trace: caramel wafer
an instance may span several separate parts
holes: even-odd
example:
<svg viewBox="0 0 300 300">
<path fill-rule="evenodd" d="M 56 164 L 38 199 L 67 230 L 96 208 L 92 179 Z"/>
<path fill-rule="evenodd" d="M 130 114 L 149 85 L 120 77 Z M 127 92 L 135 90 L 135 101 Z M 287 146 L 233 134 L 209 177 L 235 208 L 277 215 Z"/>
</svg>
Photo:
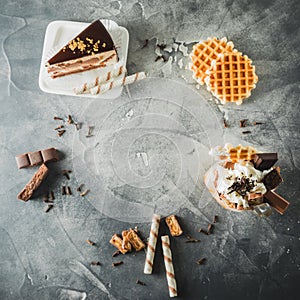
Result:
<svg viewBox="0 0 300 300">
<path fill-rule="evenodd" d="M 227 102 L 234 102 L 238 105 L 242 104 L 243 99 L 248 98 L 251 94 L 251 90 L 255 88 L 258 78 L 255 72 L 255 68 L 252 64 L 252 61 L 245 55 L 243 55 L 239 52 L 228 52 L 219 56 L 216 60 L 211 63 L 211 69 L 206 73 L 210 75 L 205 78 L 208 90 L 212 92 L 224 105 Z"/>
<path fill-rule="evenodd" d="M 229 52 L 233 50 L 234 46 L 232 42 L 227 42 L 226 36 L 220 40 L 215 37 L 209 38 L 205 41 L 203 41 L 194 45 L 192 52 L 190 55 L 191 60 L 190 69 L 193 73 L 193 77 L 199 84 L 203 85 L 205 81 L 204 80 L 207 76 L 206 72 L 211 68 L 211 62 L 217 59 L 218 55 Z"/>
</svg>

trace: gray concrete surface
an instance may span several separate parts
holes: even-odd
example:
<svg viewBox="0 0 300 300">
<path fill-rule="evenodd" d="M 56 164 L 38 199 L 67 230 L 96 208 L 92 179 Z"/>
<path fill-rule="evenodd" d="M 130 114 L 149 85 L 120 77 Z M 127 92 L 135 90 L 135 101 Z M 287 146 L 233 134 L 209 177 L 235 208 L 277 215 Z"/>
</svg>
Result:
<svg viewBox="0 0 300 300">
<path fill-rule="evenodd" d="M 185 233 L 202 241 L 198 243 L 185 243 L 187 237 L 170 238 L 178 287 L 178 299 L 296 299 L 300 277 L 300 242 L 299 191 L 300 144 L 299 84 L 300 8 L 299 1 L 149 1 L 69 1 L 29 1 L 1 1 L 0 26 L 0 85 L 1 89 L 0 146 L 0 299 L 168 299 L 168 292 L 160 242 L 157 251 L 153 275 L 143 275 L 144 251 L 113 258 L 112 253 L 116 250 L 109 244 L 110 236 L 127 228 L 138 226 L 142 237 L 147 239 L 152 212 L 177 215 Z M 38 79 L 44 36 L 47 25 L 53 20 L 66 20 L 90 22 L 98 18 L 110 19 L 127 28 L 130 36 L 127 72 L 145 71 L 150 73 L 151 78 L 124 89 L 121 96 L 114 100 L 101 100 L 42 93 L 38 85 Z M 274 214 L 268 218 L 260 218 L 251 213 L 234 213 L 225 210 L 216 203 L 205 189 L 202 178 L 212 161 L 207 152 L 210 147 L 225 142 L 250 144 L 264 151 L 277 151 L 284 182 L 277 190 L 292 203 L 285 215 Z M 241 106 L 229 105 L 224 107 L 216 103 L 203 86 L 197 89 L 186 66 L 188 62 L 186 54 L 195 42 L 209 36 L 226 37 L 234 42 L 235 47 L 252 58 L 259 77 L 259 82 L 251 97 Z M 25 203 L 15 197 L 37 168 L 18 170 L 14 158 L 17 154 L 56 146 L 62 157 L 61 161 L 49 164 L 50 174 L 33 199 Z M 78 132 L 73 125 L 66 125 L 66 133 L 59 138 L 54 129 L 61 122 L 54 121 L 53 116 L 57 115 L 66 118 L 68 114 L 83 125 Z M 51 189 L 55 194 L 55 207 L 46 214 L 42 195 Z M 212 235 L 206 236 L 198 232 L 199 227 L 206 227 L 215 214 L 220 217 Z M 248 119 L 250 134 L 243 135 L 238 122 L 244 118 Z M 82 182 L 91 192 L 85 197 L 80 197 L 76 189 Z M 70 185 L 73 196 L 61 196 L 61 185 Z M 94 125 L 94 137 L 86 138 L 87 127 Z M 64 169 L 72 170 L 69 182 L 60 172 Z M 208 259 L 205 265 L 198 265 L 194 262 L 201 257 Z M 169 61 L 154 61 L 159 54 L 164 54 Z M 122 260 L 124 264 L 113 269 L 112 262 Z M 164 42 L 168 47 L 161 51 L 155 46 Z M 162 221 L 160 234 L 169 233 Z M 223 128 L 223 117 L 228 119 L 229 128 Z M 93 247 L 84 242 L 88 238 L 97 244 Z M 100 261 L 101 266 L 91 266 L 90 261 Z M 145 39 L 149 39 L 148 47 L 142 48 Z M 250 125 L 255 121 L 264 122 L 259 126 Z M 144 282 L 146 286 L 136 284 L 137 279 Z"/>
</svg>

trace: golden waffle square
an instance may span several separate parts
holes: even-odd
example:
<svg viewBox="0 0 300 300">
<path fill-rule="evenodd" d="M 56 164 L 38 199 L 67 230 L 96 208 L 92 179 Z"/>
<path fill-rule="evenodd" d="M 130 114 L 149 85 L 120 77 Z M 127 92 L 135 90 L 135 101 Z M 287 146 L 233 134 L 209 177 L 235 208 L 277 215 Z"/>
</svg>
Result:
<svg viewBox="0 0 300 300">
<path fill-rule="evenodd" d="M 254 148 L 250 146 L 245 146 L 239 145 L 235 147 L 234 147 L 231 145 L 226 145 L 225 147 L 232 162 L 237 162 L 240 160 L 251 161 L 256 153 L 257 153 L 257 150 Z"/>
<path fill-rule="evenodd" d="M 251 94 L 251 90 L 255 88 L 258 81 L 258 77 L 255 72 L 255 68 L 252 64 L 252 61 L 245 55 L 243 55 L 239 52 L 232 52 L 230 53 L 224 53 L 211 63 L 212 64 L 211 69 L 207 72 L 209 76 L 205 78 L 208 90 L 210 91 L 224 104 L 228 102 L 234 102 L 238 105 L 242 104 L 243 99 L 248 98 Z"/>
<path fill-rule="evenodd" d="M 202 85 L 205 83 L 204 79 L 208 76 L 206 73 L 211 67 L 211 62 L 217 59 L 219 55 L 227 52 L 231 52 L 233 50 L 234 46 L 232 42 L 227 42 L 227 39 L 225 37 L 219 40 L 215 37 L 209 38 L 205 41 L 195 44 L 193 47 L 192 53 L 190 55 L 191 60 L 190 69 L 193 73 L 193 77 L 198 83 Z"/>
</svg>

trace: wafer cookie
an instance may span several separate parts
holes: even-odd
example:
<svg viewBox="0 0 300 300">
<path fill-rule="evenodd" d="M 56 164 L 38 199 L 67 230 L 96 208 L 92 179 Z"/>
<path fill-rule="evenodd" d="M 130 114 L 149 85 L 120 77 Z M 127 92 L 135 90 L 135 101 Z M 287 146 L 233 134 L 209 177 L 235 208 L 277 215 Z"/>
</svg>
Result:
<svg viewBox="0 0 300 300">
<path fill-rule="evenodd" d="M 219 39 L 213 37 L 201 42 L 194 45 L 192 52 L 190 55 L 191 60 L 190 69 L 193 73 L 193 77 L 199 84 L 203 85 L 205 83 L 204 79 L 208 76 L 206 72 L 211 68 L 212 61 L 217 59 L 219 55 L 224 53 L 233 51 L 234 47 L 233 42 L 227 42 L 226 37 Z"/>
<path fill-rule="evenodd" d="M 207 89 L 224 104 L 228 102 L 234 102 L 238 105 L 242 104 L 243 100 L 251 95 L 251 90 L 255 88 L 258 81 L 258 77 L 255 72 L 255 68 L 252 64 L 252 61 L 245 55 L 240 54 L 242 53 L 235 51 L 237 52 L 228 52 L 221 55 L 211 63 L 211 69 L 207 71 L 208 76 L 204 79 L 207 85 Z"/>
<path fill-rule="evenodd" d="M 144 270 L 144 274 L 151 274 L 152 272 L 156 246 L 158 234 L 159 227 L 160 221 L 160 215 L 154 214 L 152 220 L 149 239 L 147 247 L 147 252 L 145 262 Z"/>
</svg>

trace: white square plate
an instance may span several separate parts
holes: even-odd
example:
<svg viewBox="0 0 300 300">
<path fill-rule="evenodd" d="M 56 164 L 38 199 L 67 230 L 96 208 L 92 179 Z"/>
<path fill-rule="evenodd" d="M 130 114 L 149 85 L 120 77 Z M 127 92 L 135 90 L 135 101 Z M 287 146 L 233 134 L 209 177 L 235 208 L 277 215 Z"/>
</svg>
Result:
<svg viewBox="0 0 300 300">
<path fill-rule="evenodd" d="M 79 87 L 86 82 L 92 82 L 98 76 L 100 76 L 113 69 L 118 68 L 122 65 L 126 67 L 126 65 L 128 50 L 129 34 L 126 28 L 119 26 L 114 21 L 108 20 L 101 20 L 101 21 L 110 34 L 114 42 L 118 55 L 119 59 L 118 63 L 114 65 L 74 74 L 52 79 L 45 66 L 48 60 L 73 38 L 86 28 L 91 23 L 86 23 L 67 21 L 52 21 L 47 27 L 45 36 L 42 56 L 39 77 L 39 85 L 41 90 L 45 92 L 50 93 L 83 97 L 87 97 L 107 99 L 114 99 L 120 96 L 123 87 L 116 88 L 104 94 L 93 95 L 89 94 L 75 94 L 74 89 Z"/>
</svg>

